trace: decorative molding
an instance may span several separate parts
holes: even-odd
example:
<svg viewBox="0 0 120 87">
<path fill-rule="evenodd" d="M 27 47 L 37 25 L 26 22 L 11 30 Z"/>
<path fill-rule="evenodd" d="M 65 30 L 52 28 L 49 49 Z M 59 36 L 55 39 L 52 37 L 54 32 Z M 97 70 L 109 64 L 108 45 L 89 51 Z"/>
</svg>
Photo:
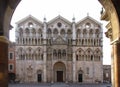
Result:
<svg viewBox="0 0 120 87">
<path fill-rule="evenodd" d="M 112 36 L 113 38 L 112 26 L 111 27 L 111 22 L 109 22 L 106 26 L 107 30 L 108 28 L 107 32 L 105 32 L 106 37 L 110 38 L 112 42 L 113 39 Z"/>
</svg>

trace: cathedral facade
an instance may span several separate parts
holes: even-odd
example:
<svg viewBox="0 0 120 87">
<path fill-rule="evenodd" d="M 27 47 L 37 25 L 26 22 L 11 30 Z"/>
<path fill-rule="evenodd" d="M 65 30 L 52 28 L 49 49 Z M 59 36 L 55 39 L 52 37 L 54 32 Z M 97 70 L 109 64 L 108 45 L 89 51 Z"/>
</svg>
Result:
<svg viewBox="0 0 120 87">
<path fill-rule="evenodd" d="M 50 83 L 59 82 L 71 82 L 90 83 L 103 82 L 103 55 L 102 51 L 103 43 L 102 41 L 103 37 L 102 32 L 103 34 L 102 28 L 102 24 L 97 21 L 89 16 L 87 16 L 81 20 L 77 22 L 75 22 L 75 18 L 72 19 L 72 22 L 66 19 L 61 16 L 60 15 L 47 22 L 45 17 L 43 22 L 42 22 L 30 15 L 15 23 L 17 24 L 16 31 L 16 73 L 17 79 L 18 79 L 22 82 L 28 83 L 31 82 L 52 82 Z"/>
</svg>

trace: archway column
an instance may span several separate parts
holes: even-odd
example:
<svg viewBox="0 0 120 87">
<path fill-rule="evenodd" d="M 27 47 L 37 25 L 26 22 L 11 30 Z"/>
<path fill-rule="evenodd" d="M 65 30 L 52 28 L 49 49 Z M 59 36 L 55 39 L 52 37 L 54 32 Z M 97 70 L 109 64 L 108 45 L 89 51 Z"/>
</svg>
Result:
<svg viewBox="0 0 120 87">
<path fill-rule="evenodd" d="M 0 36 L 0 86 L 3 87 L 8 87 L 8 41 L 6 37 L 4 36 Z"/>
<path fill-rule="evenodd" d="M 116 42 L 113 44 L 112 45 L 112 64 L 111 68 L 112 70 L 111 69 L 112 73 L 112 86 L 115 87 L 120 87 L 120 43 Z"/>
</svg>

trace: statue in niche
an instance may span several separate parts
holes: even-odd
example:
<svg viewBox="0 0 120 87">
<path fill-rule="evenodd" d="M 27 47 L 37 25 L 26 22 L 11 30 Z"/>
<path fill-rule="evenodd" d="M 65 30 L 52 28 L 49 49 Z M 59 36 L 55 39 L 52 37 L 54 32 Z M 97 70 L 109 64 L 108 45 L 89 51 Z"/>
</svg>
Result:
<svg viewBox="0 0 120 87">
<path fill-rule="evenodd" d="M 29 65 L 27 69 L 27 77 L 29 82 L 32 82 L 32 78 L 33 70 L 32 65 Z"/>
</svg>

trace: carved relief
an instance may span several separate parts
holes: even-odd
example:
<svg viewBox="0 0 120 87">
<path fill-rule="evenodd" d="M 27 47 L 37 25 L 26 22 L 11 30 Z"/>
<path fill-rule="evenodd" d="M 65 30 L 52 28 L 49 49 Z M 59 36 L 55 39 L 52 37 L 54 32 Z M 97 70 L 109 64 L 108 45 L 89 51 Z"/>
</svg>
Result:
<svg viewBox="0 0 120 87">
<path fill-rule="evenodd" d="M 113 37 L 112 27 L 111 26 L 111 22 L 109 22 L 106 27 L 108 29 L 107 32 L 105 32 L 106 37 L 110 38 L 110 40 L 113 40 L 112 35 Z"/>
<path fill-rule="evenodd" d="M 105 8 L 106 11 L 111 13 L 115 10 L 112 8 L 114 8 L 112 3 L 111 0 L 101 0 L 101 2 Z"/>
</svg>

